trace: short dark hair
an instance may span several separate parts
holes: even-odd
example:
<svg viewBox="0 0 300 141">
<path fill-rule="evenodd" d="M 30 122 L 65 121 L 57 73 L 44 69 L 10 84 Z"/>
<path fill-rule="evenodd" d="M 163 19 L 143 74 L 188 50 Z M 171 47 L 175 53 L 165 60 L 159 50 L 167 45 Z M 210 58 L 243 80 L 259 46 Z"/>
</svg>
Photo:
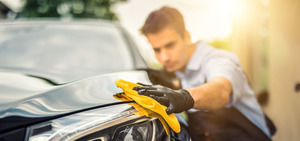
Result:
<svg viewBox="0 0 300 141">
<path fill-rule="evenodd" d="M 182 14 L 177 10 L 177 9 L 165 6 L 161 8 L 150 13 L 145 22 L 143 26 L 140 30 L 142 34 L 146 35 L 150 33 L 156 33 L 169 26 L 174 29 L 183 37 L 184 37 L 185 30 L 185 26 Z"/>
</svg>

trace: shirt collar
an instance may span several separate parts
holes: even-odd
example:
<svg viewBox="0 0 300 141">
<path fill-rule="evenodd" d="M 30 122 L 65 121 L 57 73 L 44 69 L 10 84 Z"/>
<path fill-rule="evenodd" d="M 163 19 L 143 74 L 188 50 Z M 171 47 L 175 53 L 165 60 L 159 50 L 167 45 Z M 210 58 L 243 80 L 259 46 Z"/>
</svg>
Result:
<svg viewBox="0 0 300 141">
<path fill-rule="evenodd" d="M 186 71 L 187 70 L 199 70 L 199 68 L 200 68 L 203 55 L 200 55 L 203 53 L 202 49 L 203 51 L 203 46 L 204 42 L 203 41 L 199 41 L 195 43 L 196 48 L 195 51 L 189 61 L 187 65 Z"/>
<path fill-rule="evenodd" d="M 186 75 L 192 71 L 199 70 L 202 63 L 201 62 L 203 57 L 202 52 L 203 54 L 203 45 L 204 45 L 206 44 L 202 41 L 199 41 L 195 43 L 196 48 L 194 52 L 187 65 L 185 72 L 183 73 L 179 71 L 176 71 L 175 74 L 180 78 L 184 77 L 184 75 Z"/>
</svg>

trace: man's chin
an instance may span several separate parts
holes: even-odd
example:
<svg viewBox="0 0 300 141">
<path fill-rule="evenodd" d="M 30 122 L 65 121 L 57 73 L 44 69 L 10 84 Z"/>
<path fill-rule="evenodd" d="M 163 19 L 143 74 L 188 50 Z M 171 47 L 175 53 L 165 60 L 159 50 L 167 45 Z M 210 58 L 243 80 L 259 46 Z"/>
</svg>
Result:
<svg viewBox="0 0 300 141">
<path fill-rule="evenodd" d="M 172 73 L 176 71 L 176 69 L 174 68 L 169 68 L 165 67 L 165 70 L 170 73 Z"/>
<path fill-rule="evenodd" d="M 181 68 L 171 67 L 164 67 L 165 70 L 170 73 L 174 73 L 175 71 L 179 71 L 184 72 L 185 68 L 186 67 Z"/>
</svg>

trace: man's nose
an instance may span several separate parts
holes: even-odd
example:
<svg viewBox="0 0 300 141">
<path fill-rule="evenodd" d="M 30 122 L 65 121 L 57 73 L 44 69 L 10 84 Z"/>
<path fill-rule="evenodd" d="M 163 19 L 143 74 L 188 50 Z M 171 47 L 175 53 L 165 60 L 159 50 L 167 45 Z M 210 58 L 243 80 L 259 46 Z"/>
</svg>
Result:
<svg viewBox="0 0 300 141">
<path fill-rule="evenodd" d="M 160 54 L 161 61 L 164 63 L 168 61 L 169 59 L 168 53 L 164 50 L 162 50 Z"/>
</svg>

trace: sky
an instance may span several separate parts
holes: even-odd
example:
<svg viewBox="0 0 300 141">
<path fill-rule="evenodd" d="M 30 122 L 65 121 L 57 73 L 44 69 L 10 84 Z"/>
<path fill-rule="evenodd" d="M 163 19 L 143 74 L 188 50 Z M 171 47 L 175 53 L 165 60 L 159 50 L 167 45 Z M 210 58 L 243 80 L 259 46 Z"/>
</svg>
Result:
<svg viewBox="0 0 300 141">
<path fill-rule="evenodd" d="M 21 8 L 23 4 L 24 0 L 0 0 L 1 1 L 7 5 L 9 7 L 16 12 L 18 12 Z"/>
</svg>

